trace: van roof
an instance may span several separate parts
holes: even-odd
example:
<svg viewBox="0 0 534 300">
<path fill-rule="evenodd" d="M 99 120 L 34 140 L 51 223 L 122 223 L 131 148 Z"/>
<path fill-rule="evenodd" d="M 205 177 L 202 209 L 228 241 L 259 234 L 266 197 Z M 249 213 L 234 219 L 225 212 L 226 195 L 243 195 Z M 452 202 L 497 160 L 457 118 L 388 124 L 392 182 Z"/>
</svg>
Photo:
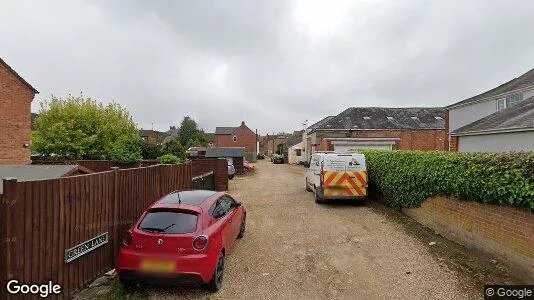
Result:
<svg viewBox="0 0 534 300">
<path fill-rule="evenodd" d="M 341 155 L 345 156 L 350 155 L 364 156 L 364 154 L 360 153 L 348 153 L 336 152 L 331 151 L 327 152 L 317 152 L 312 154 L 315 155 Z"/>
</svg>

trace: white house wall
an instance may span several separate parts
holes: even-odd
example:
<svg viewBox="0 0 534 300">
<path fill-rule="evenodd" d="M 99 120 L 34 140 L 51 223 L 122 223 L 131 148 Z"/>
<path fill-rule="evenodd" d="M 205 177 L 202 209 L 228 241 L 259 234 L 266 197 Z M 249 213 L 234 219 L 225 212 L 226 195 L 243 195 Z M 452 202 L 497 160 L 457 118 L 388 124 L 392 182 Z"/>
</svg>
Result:
<svg viewBox="0 0 534 300">
<path fill-rule="evenodd" d="M 517 132 L 493 134 L 484 135 L 462 136 L 458 137 L 458 152 L 494 152 L 517 151 L 534 151 L 534 131 L 528 131 L 526 132 Z"/>
<path fill-rule="evenodd" d="M 497 111 L 496 104 L 495 100 L 491 100 L 482 102 L 458 108 L 450 109 L 449 112 L 449 129 L 451 132 L 459 128 L 496 112 Z"/>
</svg>

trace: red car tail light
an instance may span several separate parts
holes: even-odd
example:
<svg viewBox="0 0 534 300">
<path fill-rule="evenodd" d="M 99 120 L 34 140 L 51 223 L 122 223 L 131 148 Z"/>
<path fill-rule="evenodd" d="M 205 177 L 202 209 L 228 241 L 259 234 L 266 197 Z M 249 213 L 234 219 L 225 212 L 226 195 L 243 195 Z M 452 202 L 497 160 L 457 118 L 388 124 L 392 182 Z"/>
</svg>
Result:
<svg viewBox="0 0 534 300">
<path fill-rule="evenodd" d="M 195 250 L 200 251 L 206 248 L 208 241 L 207 237 L 203 235 L 199 235 L 201 236 L 197 236 L 193 241 L 192 245 Z"/>
<path fill-rule="evenodd" d="M 122 241 L 122 247 L 126 248 L 132 245 L 133 241 L 132 233 L 129 230 L 125 235 Z"/>
</svg>

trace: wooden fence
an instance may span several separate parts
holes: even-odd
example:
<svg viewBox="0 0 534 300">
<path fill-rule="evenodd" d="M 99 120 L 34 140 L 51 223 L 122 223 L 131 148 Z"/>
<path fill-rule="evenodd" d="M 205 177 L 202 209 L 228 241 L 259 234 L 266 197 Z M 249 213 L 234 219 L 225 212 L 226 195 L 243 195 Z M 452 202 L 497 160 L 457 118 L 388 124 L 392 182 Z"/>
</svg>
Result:
<svg viewBox="0 0 534 300">
<path fill-rule="evenodd" d="M 67 165 L 76 164 L 84 167 L 94 172 L 103 172 L 108 171 L 116 167 L 120 169 L 125 169 L 134 168 L 145 167 L 158 164 L 158 160 L 144 160 L 130 164 L 121 164 L 108 160 L 72 160 L 52 159 L 42 158 L 40 159 L 36 158 L 32 158 L 32 164 L 43 165 Z"/>
<path fill-rule="evenodd" d="M 132 169 L 125 169 L 50 180 L 19 182 L 15 179 L 5 180 L 3 188 L 4 194 L 0 206 L 0 282 L 2 286 L 0 293 L 0 299 L 17 298 L 21 297 L 8 295 L 5 286 L 7 280 L 16 279 L 22 283 L 43 284 L 50 280 L 62 286 L 62 298 L 68 298 L 73 292 L 113 267 L 123 234 L 148 206 L 163 195 L 178 189 L 187 189 L 192 187 L 192 168 L 191 161 L 180 165 L 161 165 Z M 66 264 L 66 250 L 107 232 L 109 241 L 103 246 Z M 35 298 L 27 295 L 26 299 Z"/>
</svg>

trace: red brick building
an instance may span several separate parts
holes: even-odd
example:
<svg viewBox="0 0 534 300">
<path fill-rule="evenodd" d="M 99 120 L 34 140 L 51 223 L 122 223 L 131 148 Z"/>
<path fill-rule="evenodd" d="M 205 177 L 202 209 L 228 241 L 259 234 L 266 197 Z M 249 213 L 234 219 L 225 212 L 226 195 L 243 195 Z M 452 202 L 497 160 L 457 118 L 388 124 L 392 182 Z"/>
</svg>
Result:
<svg viewBox="0 0 534 300">
<path fill-rule="evenodd" d="M 268 135 L 263 137 L 259 145 L 260 151 L 260 152 L 264 154 L 264 155 L 271 156 L 276 153 L 278 152 L 276 151 L 282 150 L 283 152 L 283 146 L 289 137 L 289 135 Z"/>
<path fill-rule="evenodd" d="M 446 151 L 448 147 L 448 135 L 445 125 L 445 108 L 390 108 L 368 107 L 358 107 L 348 109 L 320 125 L 307 131 L 306 149 L 312 153 L 319 151 L 350 151 L 354 149 L 370 148 L 398 150 L 435 150 Z"/>
<path fill-rule="evenodd" d="M 215 134 L 215 142 L 214 147 L 245 147 L 245 158 L 251 162 L 255 162 L 257 157 L 257 140 L 256 135 L 250 128 L 246 126 L 244 120 L 239 127 L 216 127 Z"/>
<path fill-rule="evenodd" d="M 31 163 L 30 155 L 31 127 L 31 104 L 38 91 L 34 88 L 19 75 L 6 63 L 0 58 L 0 165 L 13 164 L 27 164 Z"/>
</svg>

